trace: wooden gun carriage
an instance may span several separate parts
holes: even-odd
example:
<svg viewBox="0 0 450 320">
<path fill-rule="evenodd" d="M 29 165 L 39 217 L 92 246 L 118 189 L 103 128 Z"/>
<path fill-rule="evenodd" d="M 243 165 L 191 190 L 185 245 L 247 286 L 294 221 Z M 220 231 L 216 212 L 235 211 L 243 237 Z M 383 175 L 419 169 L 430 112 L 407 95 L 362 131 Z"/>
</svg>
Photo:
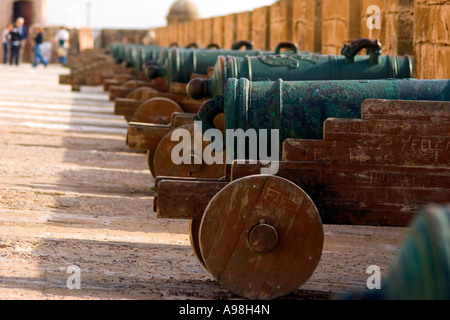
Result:
<svg viewBox="0 0 450 320">
<path fill-rule="evenodd" d="M 366 100 L 362 106 L 362 119 L 327 119 L 324 124 L 323 140 L 286 139 L 283 144 L 282 157 L 277 175 L 261 174 L 262 165 L 236 162 L 225 166 L 224 178 L 219 180 L 169 177 L 157 177 L 154 210 L 159 218 L 191 220 L 191 241 L 193 250 L 201 263 L 220 283 L 236 294 L 251 299 L 272 299 L 289 293 L 304 284 L 314 271 L 320 259 L 324 239 L 322 224 L 340 224 L 386 226 L 408 226 L 417 211 L 428 204 L 446 204 L 450 198 L 450 103 L 430 101 Z"/>
</svg>

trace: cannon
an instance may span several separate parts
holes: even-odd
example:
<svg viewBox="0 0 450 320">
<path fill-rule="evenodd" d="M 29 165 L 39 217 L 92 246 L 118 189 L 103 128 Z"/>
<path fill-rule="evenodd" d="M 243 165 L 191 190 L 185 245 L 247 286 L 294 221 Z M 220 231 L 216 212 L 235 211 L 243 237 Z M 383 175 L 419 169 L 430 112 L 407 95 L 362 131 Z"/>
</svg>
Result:
<svg viewBox="0 0 450 320">
<path fill-rule="evenodd" d="M 165 64 L 172 49 L 187 51 L 215 51 L 211 48 L 221 48 L 216 44 L 211 44 L 206 47 L 206 49 L 198 49 L 197 43 L 192 43 L 185 47 L 187 48 L 180 49 L 177 44 L 171 44 L 171 46 L 166 48 L 150 46 L 150 47 L 132 45 L 124 50 L 127 52 L 125 66 L 128 68 L 134 67 L 133 68 L 139 76 L 138 79 L 129 79 L 128 83 L 113 81 L 106 83 L 104 89 L 110 93 L 110 100 L 114 100 L 117 98 L 123 98 L 134 89 L 138 87 L 142 87 L 146 86 L 157 89 L 158 91 L 167 92 L 171 90 L 171 86 L 168 86 L 166 79 L 162 77 L 151 77 L 148 70 L 155 68 L 161 68 Z M 180 92 L 185 93 L 185 88 L 177 91 Z"/>
<path fill-rule="evenodd" d="M 202 166 L 194 163 L 194 159 L 187 164 L 182 163 L 176 166 L 170 166 L 170 171 L 165 170 L 167 167 L 166 163 L 171 163 L 171 154 L 172 148 L 178 143 L 171 140 L 173 130 L 186 130 L 193 139 L 202 138 L 202 133 L 195 130 L 193 123 L 194 114 L 179 112 L 175 106 L 171 105 L 167 105 L 166 108 L 172 108 L 169 121 L 166 119 L 149 119 L 149 121 L 144 123 L 135 122 L 131 121 L 128 126 L 127 139 L 127 146 L 132 149 L 147 150 L 147 155 L 148 165 L 151 173 L 155 178 L 161 171 L 167 175 L 176 176 L 193 176 L 201 178 L 205 177 L 218 179 L 223 176 L 223 168 L 220 164 L 208 166 L 207 170 L 203 169 L 200 174 L 196 174 Z M 172 104 L 170 101 L 151 101 L 151 98 L 148 103 L 158 107 L 164 104 Z M 202 141 L 202 149 L 211 144 L 207 141 Z M 152 99 L 159 100 L 165 98 L 154 98 Z"/>
<path fill-rule="evenodd" d="M 391 76 L 390 69 L 400 77 L 410 77 L 412 74 L 412 60 L 408 57 L 399 60 L 397 57 L 380 57 L 381 45 L 377 40 L 360 39 L 345 47 L 342 52 L 346 51 L 345 62 L 352 65 L 351 72 L 347 77 L 363 78 L 368 77 L 387 77 Z M 273 57 L 306 57 L 307 60 L 313 60 L 317 58 L 329 63 L 323 63 L 322 69 L 330 68 L 330 61 L 344 60 L 344 56 L 340 57 L 324 55 L 317 55 L 309 53 L 299 53 L 296 45 L 290 42 L 281 42 L 275 50 L 275 56 L 273 52 L 262 55 L 251 56 L 241 57 L 229 56 L 229 59 L 253 59 L 258 60 L 273 59 Z M 116 99 L 116 114 L 124 115 L 129 119 L 136 109 L 139 103 L 123 99 Z M 266 70 L 272 71 L 272 75 L 276 74 L 280 77 L 296 77 L 303 78 L 299 72 L 293 73 L 287 68 L 280 67 L 275 64 L 269 64 Z M 174 77 L 183 78 L 184 76 L 178 72 L 180 58 L 181 53 L 175 49 L 176 54 L 173 60 L 179 62 L 170 64 L 169 60 L 167 61 L 166 68 L 177 72 L 171 73 Z M 191 80 L 187 87 L 187 92 L 191 94 L 190 86 L 193 82 L 198 81 L 205 83 L 209 81 L 207 76 L 202 80 L 196 75 L 190 75 L 195 80 Z M 354 56 L 363 49 L 367 49 L 371 56 L 356 58 L 358 63 L 351 63 L 355 58 Z M 195 104 L 194 99 L 189 99 L 183 98 L 183 104 L 188 100 L 190 105 Z M 185 55 L 193 61 L 196 56 L 192 55 Z M 381 58 L 383 62 L 381 67 L 376 65 Z M 188 64 L 188 70 L 192 70 L 193 63 Z M 329 77 L 334 78 L 324 72 L 323 78 Z M 388 67 L 388 61 L 392 61 L 393 66 Z M 367 72 L 366 69 L 377 70 L 376 72 Z M 217 63 L 220 63 L 222 57 L 220 55 Z M 172 83 L 172 87 L 176 84 L 180 87 L 179 83 Z M 237 44 L 233 47 L 238 47 L 242 44 Z M 282 54 L 282 50 L 289 50 L 286 52 Z M 181 86 L 180 93 L 184 90 Z M 176 100 L 181 105 L 182 101 Z M 353 50 L 346 49 L 349 46 Z M 208 100 L 205 97 L 202 102 Z M 190 109 L 190 112 L 198 112 Z M 139 123 L 144 121 L 135 120 Z M 152 140 L 153 136 L 148 138 Z M 208 52 L 208 60 L 210 54 Z"/>
<path fill-rule="evenodd" d="M 178 47 L 178 44 L 175 43 L 168 47 L 154 46 L 142 46 L 139 48 L 132 48 L 133 51 L 132 56 L 132 64 L 139 74 L 143 71 L 146 77 L 146 68 L 149 66 L 163 66 L 170 52 L 171 48 Z M 190 43 L 184 48 L 189 49 L 198 48 L 198 45 L 195 43 Z M 208 48 L 212 45 L 210 45 L 206 48 Z"/>
<path fill-rule="evenodd" d="M 217 95 L 223 95 L 224 87 L 228 78 L 246 78 L 253 82 L 262 81 L 274 81 L 280 78 L 286 81 L 313 80 L 347 80 L 370 79 L 403 78 L 413 78 L 413 61 L 411 57 L 407 56 L 402 57 L 381 55 L 381 44 L 378 40 L 358 39 L 342 49 L 342 55 L 322 55 L 314 53 L 298 53 L 294 51 L 285 53 L 272 55 L 239 57 L 235 56 L 218 56 L 213 75 L 210 79 L 193 79 L 188 83 L 187 90 L 189 96 L 195 99 L 212 98 Z M 356 55 L 363 49 L 368 51 L 368 55 Z"/>
<path fill-rule="evenodd" d="M 213 157 L 218 159 L 214 164 L 215 170 L 211 170 L 211 165 L 204 162 L 206 144 L 201 150 L 191 151 L 191 155 L 183 155 L 187 159 L 198 159 L 195 166 L 188 166 L 189 161 L 183 162 L 186 166 L 179 166 L 169 160 L 170 150 L 180 143 L 171 139 L 174 129 L 160 142 L 159 148 L 166 151 L 156 153 L 156 149 L 149 150 L 149 163 L 154 162 L 151 171 L 155 177 L 159 175 L 170 176 L 176 173 L 179 177 L 192 177 L 215 178 L 224 175 L 223 165 L 237 159 L 248 159 L 272 161 L 281 157 L 281 146 L 284 140 L 291 138 L 300 139 L 321 139 L 323 132 L 323 123 L 328 118 L 361 119 L 361 105 L 365 99 L 414 100 L 449 101 L 450 87 L 447 80 L 388 79 L 380 80 L 311 81 L 288 81 L 252 82 L 247 79 L 230 79 L 225 87 L 226 97 L 218 96 L 203 103 L 194 120 L 202 127 L 197 130 L 204 133 L 211 129 L 217 129 L 217 136 L 223 140 L 211 153 Z M 257 138 L 251 143 L 244 143 L 248 132 Z M 234 134 L 242 130 L 244 139 Z M 263 151 L 258 146 L 262 143 L 268 147 Z M 227 137 L 226 130 L 231 130 L 233 135 Z M 266 134 L 261 139 L 259 134 L 261 130 Z M 154 140 L 149 130 L 148 140 Z M 134 137 L 130 135 L 127 141 L 133 141 Z M 225 153 L 222 148 L 229 148 L 230 145 L 233 150 L 227 149 Z M 239 146 L 241 142 L 245 144 L 245 149 Z M 193 124 L 189 131 L 194 132 Z M 207 175 L 214 171 L 214 176 Z M 162 160 L 157 160 L 160 156 Z"/>
<path fill-rule="evenodd" d="M 108 54 L 101 58 L 98 58 L 90 63 L 85 64 L 76 68 L 72 68 L 70 75 L 60 75 L 60 84 L 70 84 L 72 87 L 72 91 L 79 91 L 81 86 L 92 86 L 103 85 L 105 91 L 109 91 L 111 86 L 118 86 L 126 83 L 127 88 L 141 86 L 150 84 L 141 76 L 141 63 L 137 60 L 144 46 L 135 44 L 130 45 L 114 44 L 108 48 Z M 146 50 L 153 50 L 153 56 L 160 54 L 162 50 L 160 47 L 149 46 Z M 164 88 L 161 84 L 153 85 L 159 89 Z M 94 58 L 88 56 L 89 61 Z"/>
<path fill-rule="evenodd" d="M 168 47 L 139 45 L 133 44 L 115 44 L 110 50 L 117 63 L 123 65 L 125 69 L 129 69 L 133 66 L 132 70 L 135 76 L 131 77 L 124 77 L 123 75 L 119 75 L 113 79 L 104 81 L 104 91 L 114 91 L 110 95 L 111 100 L 113 100 L 117 97 L 125 97 L 132 89 L 143 86 L 149 86 L 161 91 L 167 91 L 169 90 L 165 84 L 165 81 L 161 81 L 160 79 L 150 80 L 146 77 L 146 68 L 151 65 L 163 66 L 167 58 L 169 52 L 172 47 L 178 47 L 178 44 L 174 43 Z M 192 43 L 185 48 L 192 48 L 197 47 L 196 43 Z M 113 85 L 114 87 L 110 89 Z"/>
<path fill-rule="evenodd" d="M 218 57 L 222 55 L 243 56 L 259 56 L 270 53 L 269 52 L 258 50 L 253 50 L 253 43 L 246 41 L 233 44 L 233 50 L 214 49 L 200 50 L 194 50 L 174 48 L 171 50 L 164 66 L 160 67 L 156 66 L 147 66 L 147 77 L 151 79 L 160 77 L 164 77 L 169 87 L 175 82 L 180 83 L 188 83 L 194 73 L 202 75 L 208 74 L 208 70 L 214 66 Z M 277 46 L 274 53 L 279 53 L 285 45 L 282 43 Z M 297 52 L 299 48 L 291 42 L 289 47 Z M 242 47 L 246 47 L 246 50 L 237 50 Z"/>
<path fill-rule="evenodd" d="M 127 70 L 124 66 L 118 65 L 109 57 L 106 55 L 104 59 L 95 61 L 75 68 L 71 68 L 70 74 L 66 74 L 60 75 L 59 84 L 71 85 L 72 91 L 80 91 L 81 86 L 96 86 L 101 85 L 118 74 L 123 79 L 134 79 L 135 77 L 132 70 Z"/>
<path fill-rule="evenodd" d="M 117 44 L 113 45 L 106 51 L 94 49 L 85 51 L 70 59 L 68 66 L 70 69 L 70 74 L 66 74 L 60 75 L 59 83 L 71 85 L 73 91 L 80 91 L 81 86 L 95 86 L 103 84 L 104 81 L 113 77 L 117 74 L 121 74 L 123 78 L 134 78 L 132 70 L 126 70 L 125 66 L 116 64 L 114 54 L 121 50 L 121 46 Z"/>
<path fill-rule="evenodd" d="M 179 127 L 174 121 L 173 115 L 178 114 L 177 119 L 181 119 L 179 113 L 185 113 L 186 117 L 183 123 L 185 129 L 192 133 L 194 132 L 194 117 L 203 102 L 189 98 L 185 95 L 171 93 L 157 92 L 153 92 L 148 88 L 140 88 L 144 93 L 147 98 L 143 100 L 135 99 L 118 99 L 115 110 L 116 114 L 124 114 L 129 121 L 126 141 L 128 146 L 133 149 L 147 150 L 147 156 L 150 173 L 155 177 L 162 168 L 166 168 L 170 163 L 170 150 L 177 143 L 171 142 L 171 135 L 172 131 Z M 187 166 L 171 166 L 171 174 L 180 175 L 187 174 L 194 177 L 201 166 Z M 209 167 L 206 173 L 203 169 L 201 174 L 219 178 L 223 171 L 220 165 Z M 156 168 L 159 170 L 155 170 L 154 159 L 157 159 Z M 216 127 L 224 127 L 219 122 Z M 137 94 L 138 89 L 132 92 Z M 123 104 L 126 108 L 120 109 Z M 163 169 L 163 172 L 167 174 L 167 171 Z M 205 143 L 205 147 L 210 143 Z M 128 113 L 131 109 L 133 112 Z M 162 132 L 160 128 L 164 128 Z"/>
<path fill-rule="evenodd" d="M 338 298 L 342 300 L 431 300 L 450 300 L 450 257 L 448 253 L 450 249 L 450 205 L 435 205 L 431 204 L 419 210 L 410 226 L 409 231 L 402 245 L 399 249 L 394 260 L 390 265 L 388 274 L 384 278 L 378 290 L 354 290 L 339 295 Z"/>
<path fill-rule="evenodd" d="M 135 48 L 138 49 L 142 47 L 142 45 L 138 44 L 125 44 L 121 46 L 117 52 L 116 56 L 115 54 L 116 63 L 120 64 L 124 63 L 125 67 L 129 68 L 133 65 L 132 62 L 134 57 L 133 56 L 133 52 Z"/>
<path fill-rule="evenodd" d="M 260 174 L 264 164 L 236 160 L 225 166 L 225 177 L 221 179 L 199 179 L 175 177 L 157 177 L 155 183 L 156 192 L 153 209 L 160 219 L 191 219 L 190 232 L 192 250 L 198 260 L 218 282 L 235 294 L 250 299 L 275 299 L 301 287 L 310 277 L 320 260 L 323 247 L 323 224 L 336 224 L 386 226 L 409 226 L 419 209 L 431 203 L 446 204 L 450 195 L 450 163 L 447 155 L 450 150 L 450 101 L 388 100 L 365 100 L 360 106 L 360 119 L 330 118 L 325 120 L 323 135 L 320 140 L 300 139 L 285 139 L 278 171 L 275 175 Z M 448 100 L 448 80 L 447 91 L 438 97 Z"/>
<path fill-rule="evenodd" d="M 127 121 L 132 121 L 133 115 L 136 114 L 142 104 L 147 100 L 159 97 L 162 98 L 169 99 L 180 106 L 184 112 L 191 113 L 197 113 L 204 101 L 207 101 L 207 99 L 198 100 L 190 98 L 187 94 L 184 93 L 185 86 L 181 86 L 176 91 L 174 87 L 169 91 L 156 89 L 155 86 L 150 87 L 146 85 L 136 87 L 129 87 L 125 97 L 122 98 L 118 97 L 114 99 L 114 114 L 124 116 Z M 134 122 L 145 122 L 144 118 L 141 119 L 134 117 Z M 164 108 L 158 108 L 159 112 L 166 114 Z M 131 82 L 130 85 L 132 85 L 137 82 Z M 139 112 L 140 116 L 145 113 Z M 163 83 L 158 82 L 162 87 Z M 127 83 L 122 86 L 126 87 Z M 154 113 L 157 110 L 153 109 Z M 114 93 L 115 88 L 112 89 Z"/>
<path fill-rule="evenodd" d="M 232 50 L 222 50 L 219 45 L 213 44 L 208 45 L 206 49 L 197 49 L 195 44 L 190 44 L 190 48 L 184 48 L 172 47 L 165 50 L 168 56 L 167 58 L 161 58 L 156 65 L 153 63 L 147 63 L 143 68 L 147 79 L 152 81 L 128 83 L 128 86 L 120 86 L 108 87 L 110 94 L 110 100 L 116 100 L 115 114 L 123 115 L 129 118 L 134 112 L 139 104 L 135 101 L 123 100 L 135 87 L 148 86 L 162 92 L 165 98 L 170 98 L 180 104 L 189 104 L 188 112 L 197 112 L 201 104 L 197 103 L 187 96 L 186 89 L 186 85 L 191 76 L 200 77 L 210 77 L 209 71 L 214 65 L 216 59 L 219 53 L 224 53 L 241 55 L 245 52 L 248 54 L 259 54 L 263 51 L 246 50 L 248 51 L 240 51 L 238 49 L 245 47 L 250 50 L 254 44 L 248 41 L 241 41 L 232 45 Z M 182 57 L 190 69 L 186 69 L 184 65 L 183 77 L 189 77 L 186 79 L 177 76 L 174 78 L 166 79 L 163 74 L 167 68 L 171 61 L 179 62 Z M 195 105 L 196 111 L 191 106 Z"/>
<path fill-rule="evenodd" d="M 157 97 L 161 97 L 172 100 L 177 103 L 188 113 L 197 113 L 203 101 L 197 101 L 187 96 L 186 89 L 186 82 L 174 82 L 170 79 L 170 87 L 167 83 L 167 79 L 160 77 L 148 77 L 152 79 L 152 83 L 135 81 L 129 81 L 126 85 L 120 86 L 115 86 L 110 88 L 110 100 L 115 100 L 115 114 L 124 116 L 129 121 L 138 108 L 144 101 L 139 101 L 131 99 L 127 96 L 133 90 L 139 87 L 149 87 L 157 90 L 159 95 L 150 89 L 145 99 L 149 99 Z M 205 49 L 188 48 L 180 49 L 176 47 L 170 50 L 171 57 L 178 57 L 175 60 L 181 57 L 193 58 L 190 71 L 184 71 L 183 75 L 188 75 L 198 77 L 209 77 L 208 70 L 214 65 L 215 60 L 219 53 L 224 53 L 241 55 L 245 52 L 247 54 L 259 54 L 263 51 L 246 50 L 248 51 L 238 51 L 243 47 L 248 49 L 252 49 L 253 45 L 250 41 L 239 41 L 232 45 L 232 50 L 223 50 L 216 44 L 211 44 Z M 162 69 L 155 65 L 150 63 L 145 66 L 146 70 L 153 68 L 153 70 Z M 282 50 L 286 44 L 280 44 L 277 50 Z M 197 72 L 204 72 L 207 74 L 189 74 L 194 71 Z M 289 44 L 289 48 L 296 48 L 295 44 Z M 137 122 L 145 122 L 141 119 L 133 119 Z M 192 43 L 191 46 L 196 47 Z"/>
<path fill-rule="evenodd" d="M 148 86 L 161 91 L 166 91 L 168 89 L 164 82 L 156 79 L 154 80 L 149 80 L 145 75 L 145 67 L 148 65 L 162 65 L 166 60 L 169 48 L 158 46 L 146 46 L 133 44 L 129 45 L 119 45 L 119 53 L 115 55 L 117 63 L 124 64 L 124 68 L 131 70 L 134 76 L 130 77 L 123 77 L 122 75 L 118 75 L 118 77 L 104 81 L 104 91 L 110 92 L 110 100 L 114 100 L 117 97 L 124 97 L 134 89 L 140 87 Z"/>
<path fill-rule="evenodd" d="M 305 81 L 270 81 L 252 82 L 247 79 L 229 79 L 225 89 L 225 97 L 218 96 L 203 103 L 195 118 L 201 125 L 202 132 L 217 128 L 215 122 L 222 116 L 221 132 L 228 130 L 235 132 L 239 129 L 245 132 L 250 129 L 254 129 L 256 135 L 262 130 L 268 131 L 264 141 L 260 142 L 259 135 L 252 145 L 247 145 L 245 150 L 239 148 L 239 141 L 227 140 L 226 135 L 218 149 L 214 151 L 214 158 L 223 159 L 220 148 L 229 145 L 233 145 L 234 150 L 230 150 L 225 154 L 227 163 L 239 156 L 248 158 L 249 155 L 257 155 L 257 159 L 261 160 L 261 153 L 265 160 L 277 159 L 281 156 L 279 147 L 287 138 L 320 139 L 323 133 L 323 124 L 326 119 L 332 117 L 357 119 L 361 117 L 360 111 L 362 102 L 367 99 L 416 100 L 450 100 L 450 87 L 447 80 L 388 79 L 380 80 Z M 206 177 L 203 171 L 210 172 L 209 165 L 201 161 L 197 161 L 195 174 L 190 171 L 181 172 L 172 168 L 176 165 L 168 161 L 159 161 L 151 167 L 156 170 L 157 175 L 170 175 L 169 172 L 176 172 L 181 176 L 199 176 Z M 176 145 L 168 136 L 162 143 L 161 148 L 167 150 Z M 204 150 L 197 151 L 186 157 L 203 159 Z M 257 147 L 264 142 L 268 149 L 263 152 Z M 271 133 L 276 133 L 277 137 L 273 140 Z M 278 155 L 274 150 L 279 150 Z M 232 135 L 230 139 L 236 139 Z M 215 175 L 219 174 L 219 168 Z"/>
<path fill-rule="evenodd" d="M 261 129 L 272 131 L 277 134 L 277 141 L 273 141 L 269 132 L 262 142 L 269 146 L 277 142 L 280 146 L 287 138 L 306 139 L 321 139 L 323 132 L 323 123 L 328 118 L 346 118 L 361 119 L 361 104 L 368 99 L 450 101 L 450 82 L 446 80 L 390 79 L 374 80 L 308 81 L 270 81 L 252 82 L 247 79 L 236 79 L 232 78 L 226 83 L 224 96 L 217 96 L 203 104 L 195 119 L 201 124 L 203 133 L 215 127 L 214 120 L 219 114 L 224 113 L 225 130 L 235 131 L 239 129 L 245 131 L 252 129 L 258 133 Z M 237 143 L 232 151 L 227 149 L 227 153 L 236 155 L 243 150 L 237 150 Z M 223 139 L 223 146 L 231 145 L 233 137 Z M 254 141 L 253 147 L 260 143 L 258 135 L 258 142 Z M 249 150 L 245 150 L 245 156 L 249 156 Z"/>
<path fill-rule="evenodd" d="M 163 47 L 155 46 L 156 47 L 135 46 L 130 48 L 131 52 L 131 59 L 128 65 L 133 67 L 138 75 L 142 74 L 144 62 L 157 63 L 160 54 L 165 51 Z M 143 60 L 147 58 L 149 60 Z"/>
</svg>

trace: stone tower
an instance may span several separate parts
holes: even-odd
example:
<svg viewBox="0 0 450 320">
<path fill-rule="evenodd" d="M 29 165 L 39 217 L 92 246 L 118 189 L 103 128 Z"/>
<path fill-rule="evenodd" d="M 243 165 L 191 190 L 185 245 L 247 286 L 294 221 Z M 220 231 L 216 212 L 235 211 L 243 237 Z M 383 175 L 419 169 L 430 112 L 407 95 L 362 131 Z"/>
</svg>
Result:
<svg viewBox="0 0 450 320">
<path fill-rule="evenodd" d="M 177 0 L 172 5 L 167 16 L 167 23 L 168 25 L 199 19 L 200 17 L 198 7 L 190 0 Z"/>
</svg>

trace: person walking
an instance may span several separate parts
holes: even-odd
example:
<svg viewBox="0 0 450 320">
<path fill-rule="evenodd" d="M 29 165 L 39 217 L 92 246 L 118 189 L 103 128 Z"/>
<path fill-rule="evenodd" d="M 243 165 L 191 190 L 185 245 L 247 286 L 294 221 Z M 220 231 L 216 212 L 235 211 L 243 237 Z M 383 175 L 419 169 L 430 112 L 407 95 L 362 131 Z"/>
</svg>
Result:
<svg viewBox="0 0 450 320">
<path fill-rule="evenodd" d="M 10 63 L 11 65 L 16 64 L 14 65 L 19 65 L 19 58 L 21 43 L 22 39 L 20 31 L 16 26 L 14 26 L 10 33 L 10 37 L 11 45 L 10 50 L 11 48 L 10 57 Z"/>
<path fill-rule="evenodd" d="M 58 54 L 57 62 L 64 66 L 67 64 L 67 60 L 69 44 L 69 40 L 70 36 L 68 30 L 63 27 L 61 27 L 55 36 L 55 40 L 57 43 L 57 56 Z"/>
<path fill-rule="evenodd" d="M 39 27 L 36 29 L 37 33 L 36 37 L 34 39 L 35 43 L 34 50 L 34 60 L 33 67 L 37 67 L 39 63 L 43 63 L 46 68 L 48 64 L 48 63 L 44 57 L 43 58 L 42 53 L 43 35 L 43 27 Z"/>
<path fill-rule="evenodd" d="M 6 28 L 3 32 L 2 36 L 3 50 L 3 64 L 7 64 L 8 60 L 8 56 L 10 55 L 11 39 L 11 35 L 10 34 L 13 29 L 13 25 L 12 24 L 8 24 Z"/>
</svg>

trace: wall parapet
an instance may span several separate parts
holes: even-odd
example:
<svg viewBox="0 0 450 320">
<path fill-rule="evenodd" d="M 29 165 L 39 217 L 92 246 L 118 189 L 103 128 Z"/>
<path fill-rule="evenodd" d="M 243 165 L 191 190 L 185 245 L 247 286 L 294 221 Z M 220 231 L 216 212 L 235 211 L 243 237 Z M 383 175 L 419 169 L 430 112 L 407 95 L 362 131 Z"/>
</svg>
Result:
<svg viewBox="0 0 450 320">
<path fill-rule="evenodd" d="M 282 41 L 293 41 L 298 45 L 300 50 L 328 54 L 340 54 L 343 45 L 357 38 L 366 38 L 379 39 L 383 46 L 383 54 L 400 55 L 409 55 L 414 57 L 418 78 L 450 78 L 450 0 L 381 0 L 340 0 L 338 4 L 333 0 L 280 0 L 271 5 L 258 8 L 252 11 L 236 13 L 224 16 L 196 20 L 153 29 L 156 44 L 166 46 L 176 42 L 182 47 L 194 42 L 202 48 L 213 42 L 228 50 L 234 42 L 245 40 L 253 41 L 255 49 L 271 51 Z M 380 28 L 369 28 L 370 20 L 380 18 Z M 379 8 L 379 12 L 367 10 L 372 6 Z"/>
</svg>

